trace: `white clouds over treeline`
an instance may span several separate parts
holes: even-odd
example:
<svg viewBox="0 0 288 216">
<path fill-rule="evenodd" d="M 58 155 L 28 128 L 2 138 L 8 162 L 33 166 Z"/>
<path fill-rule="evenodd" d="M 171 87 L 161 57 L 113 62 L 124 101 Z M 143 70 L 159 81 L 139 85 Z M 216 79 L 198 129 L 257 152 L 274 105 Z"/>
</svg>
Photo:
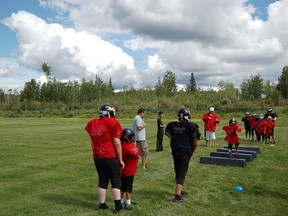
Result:
<svg viewBox="0 0 288 216">
<path fill-rule="evenodd" d="M 43 0 L 39 2 L 42 7 L 50 8 L 59 12 L 52 22 L 51 17 L 44 19 L 24 11 L 20 11 L 3 20 L 2 23 L 15 32 L 19 43 L 19 55 L 17 61 L 20 65 L 38 72 L 39 78 L 42 74 L 41 65 L 45 62 L 51 66 L 53 75 L 59 80 L 70 80 L 93 79 L 97 73 L 106 83 L 111 77 L 114 87 L 120 89 L 125 85 L 133 85 L 137 88 L 149 86 L 154 87 L 157 81 L 158 77 L 162 77 L 166 70 L 172 70 L 177 76 L 177 83 L 184 85 L 188 83 L 193 71 L 198 86 L 217 86 L 220 80 L 231 82 L 237 86 L 252 75 L 260 74 L 263 79 L 276 82 L 281 73 L 283 67 L 288 64 L 288 0 L 281 0 L 269 5 L 267 9 L 268 16 L 266 20 L 254 16 L 256 9 L 247 0 L 203 0 L 199 1 L 183 0 L 115 0 Z M 0 73 L 1 77 L 8 74 L 13 77 L 14 69 L 2 60 Z M 141 64 L 141 69 L 135 66 Z"/>
</svg>

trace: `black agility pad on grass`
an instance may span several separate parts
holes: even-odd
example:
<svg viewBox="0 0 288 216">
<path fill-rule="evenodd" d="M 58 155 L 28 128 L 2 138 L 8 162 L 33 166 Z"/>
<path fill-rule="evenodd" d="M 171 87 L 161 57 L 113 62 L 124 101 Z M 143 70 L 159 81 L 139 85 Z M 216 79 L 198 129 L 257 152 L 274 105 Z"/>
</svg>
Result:
<svg viewBox="0 0 288 216">
<path fill-rule="evenodd" d="M 247 154 L 251 154 L 253 158 L 256 158 L 256 152 L 254 151 L 238 150 L 238 153 Z M 228 149 L 226 148 L 219 148 L 218 147 L 217 152 L 228 152 Z M 232 153 L 235 153 L 235 149 L 232 149 Z"/>
<path fill-rule="evenodd" d="M 205 164 L 217 165 L 226 166 L 243 167 L 247 166 L 246 165 L 246 160 L 244 159 L 237 159 L 231 158 L 217 157 L 201 156 L 200 159 L 200 163 Z"/>
<path fill-rule="evenodd" d="M 248 162 L 251 162 L 253 160 L 253 156 L 250 154 L 245 154 L 241 153 L 235 154 L 237 153 L 232 153 L 232 158 L 241 159 L 245 159 L 247 163 Z M 211 151 L 210 156 L 215 157 L 221 157 L 228 158 L 229 153 L 227 152 L 212 152 Z"/>
<path fill-rule="evenodd" d="M 252 147 L 240 146 L 239 145 L 238 150 L 254 151 L 258 154 L 261 153 L 260 148 L 261 147 L 255 147 L 257 146 Z M 223 147 L 227 149 L 229 147 L 225 146 Z M 232 149 L 235 149 L 234 145 Z"/>
</svg>

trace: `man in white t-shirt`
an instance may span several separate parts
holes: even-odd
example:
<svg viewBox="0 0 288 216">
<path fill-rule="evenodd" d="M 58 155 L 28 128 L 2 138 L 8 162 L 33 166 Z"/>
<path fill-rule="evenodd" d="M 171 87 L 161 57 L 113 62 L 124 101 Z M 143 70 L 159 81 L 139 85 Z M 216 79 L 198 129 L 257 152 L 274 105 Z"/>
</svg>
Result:
<svg viewBox="0 0 288 216">
<path fill-rule="evenodd" d="M 147 157 L 149 153 L 148 146 L 146 142 L 146 129 L 145 131 L 146 126 L 145 121 L 144 123 L 143 118 L 145 114 L 145 110 L 144 108 L 140 108 L 138 111 L 138 114 L 134 117 L 133 122 L 133 130 L 135 134 L 135 138 L 137 146 L 140 151 L 141 155 L 142 167 L 144 169 L 146 169 L 146 163 Z"/>
</svg>

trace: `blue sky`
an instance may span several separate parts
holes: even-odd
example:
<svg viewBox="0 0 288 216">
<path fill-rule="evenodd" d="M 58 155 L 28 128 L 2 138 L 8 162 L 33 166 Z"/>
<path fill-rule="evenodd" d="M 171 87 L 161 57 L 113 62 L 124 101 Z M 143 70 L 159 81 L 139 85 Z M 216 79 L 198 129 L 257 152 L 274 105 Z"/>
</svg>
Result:
<svg viewBox="0 0 288 216">
<path fill-rule="evenodd" d="M 41 68 L 42 62 L 47 62 L 52 68 L 52 73 L 59 80 L 65 81 L 70 80 L 93 79 L 97 74 L 106 81 L 112 78 L 113 85 L 119 90 L 125 85 L 141 88 L 149 86 L 154 87 L 158 79 L 168 70 L 172 70 L 177 76 L 177 82 L 180 88 L 185 86 L 189 80 L 191 72 L 195 73 L 197 85 L 201 87 L 216 87 L 221 79 L 229 83 L 232 79 L 237 88 L 246 76 L 259 74 L 265 79 L 276 83 L 282 69 L 287 63 L 287 44 L 284 40 L 288 33 L 279 31 L 279 27 L 287 27 L 287 16 L 282 13 L 287 9 L 287 0 L 274 1 L 270 0 L 250 0 L 245 3 L 241 0 L 233 1 L 215 1 L 203 0 L 202 2 L 185 0 L 174 0 L 144 1 L 139 5 L 127 1 L 97 0 L 86 0 L 85 5 L 77 4 L 71 0 L 25 0 L 1 0 L 0 15 L 0 89 L 21 89 L 27 81 L 33 78 L 41 82 L 45 81 Z M 268 20 L 268 6 L 271 13 Z M 201 9 L 205 9 L 205 13 L 201 13 Z M 281 24 L 276 20 L 281 20 Z"/>
</svg>

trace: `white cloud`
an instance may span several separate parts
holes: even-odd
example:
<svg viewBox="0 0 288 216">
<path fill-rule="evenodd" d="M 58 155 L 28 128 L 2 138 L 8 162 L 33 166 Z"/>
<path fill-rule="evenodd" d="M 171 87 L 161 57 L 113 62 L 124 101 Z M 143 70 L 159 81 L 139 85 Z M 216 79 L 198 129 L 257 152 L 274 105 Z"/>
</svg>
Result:
<svg viewBox="0 0 288 216">
<path fill-rule="evenodd" d="M 58 10 L 61 15 L 68 14 L 70 22 L 74 24 L 74 28 L 66 28 L 59 24 L 49 24 L 34 15 L 21 11 L 4 20 L 5 25 L 16 31 L 19 42 L 20 56 L 19 61 L 21 65 L 40 71 L 44 60 L 56 70 L 51 72 L 59 79 L 79 78 L 86 77 L 92 78 L 98 73 L 106 82 L 111 76 L 113 84 L 121 88 L 124 84 L 138 87 L 155 86 L 158 76 L 162 76 L 168 69 L 176 73 L 179 86 L 184 85 L 189 82 L 191 72 L 193 72 L 198 86 L 205 86 L 216 87 L 220 80 L 231 82 L 238 86 L 245 78 L 259 73 L 264 80 L 276 82 L 287 62 L 288 56 L 288 0 L 281 0 L 269 5 L 267 20 L 262 20 L 258 17 L 253 18 L 256 9 L 246 0 L 219 0 L 215 1 L 207 0 L 196 1 L 186 0 L 123 0 L 119 1 L 109 0 L 40 0 L 42 6 L 49 7 Z M 146 60 L 146 68 L 139 70 L 134 66 L 134 59 L 122 50 L 129 49 Z"/>
<path fill-rule="evenodd" d="M 120 73 L 131 75 L 129 82 L 135 82 L 134 75 L 135 71 L 133 58 L 123 52 L 121 48 L 115 46 L 103 40 L 96 35 L 92 35 L 86 32 L 77 32 L 73 29 L 67 29 L 58 24 L 49 24 L 32 14 L 20 10 L 17 14 L 13 14 L 8 18 L 4 20 L 4 24 L 16 31 L 19 42 L 20 55 L 19 60 L 20 64 L 41 72 L 41 66 L 45 61 L 51 68 L 52 75 L 59 80 L 68 79 L 77 77 L 79 80 L 84 77 L 92 80 L 96 74 L 100 75 L 103 80 L 108 82 L 109 78 L 116 81 L 119 88 L 123 86 L 126 82 L 127 76 L 122 76 L 122 79 L 117 79 Z"/>
</svg>

